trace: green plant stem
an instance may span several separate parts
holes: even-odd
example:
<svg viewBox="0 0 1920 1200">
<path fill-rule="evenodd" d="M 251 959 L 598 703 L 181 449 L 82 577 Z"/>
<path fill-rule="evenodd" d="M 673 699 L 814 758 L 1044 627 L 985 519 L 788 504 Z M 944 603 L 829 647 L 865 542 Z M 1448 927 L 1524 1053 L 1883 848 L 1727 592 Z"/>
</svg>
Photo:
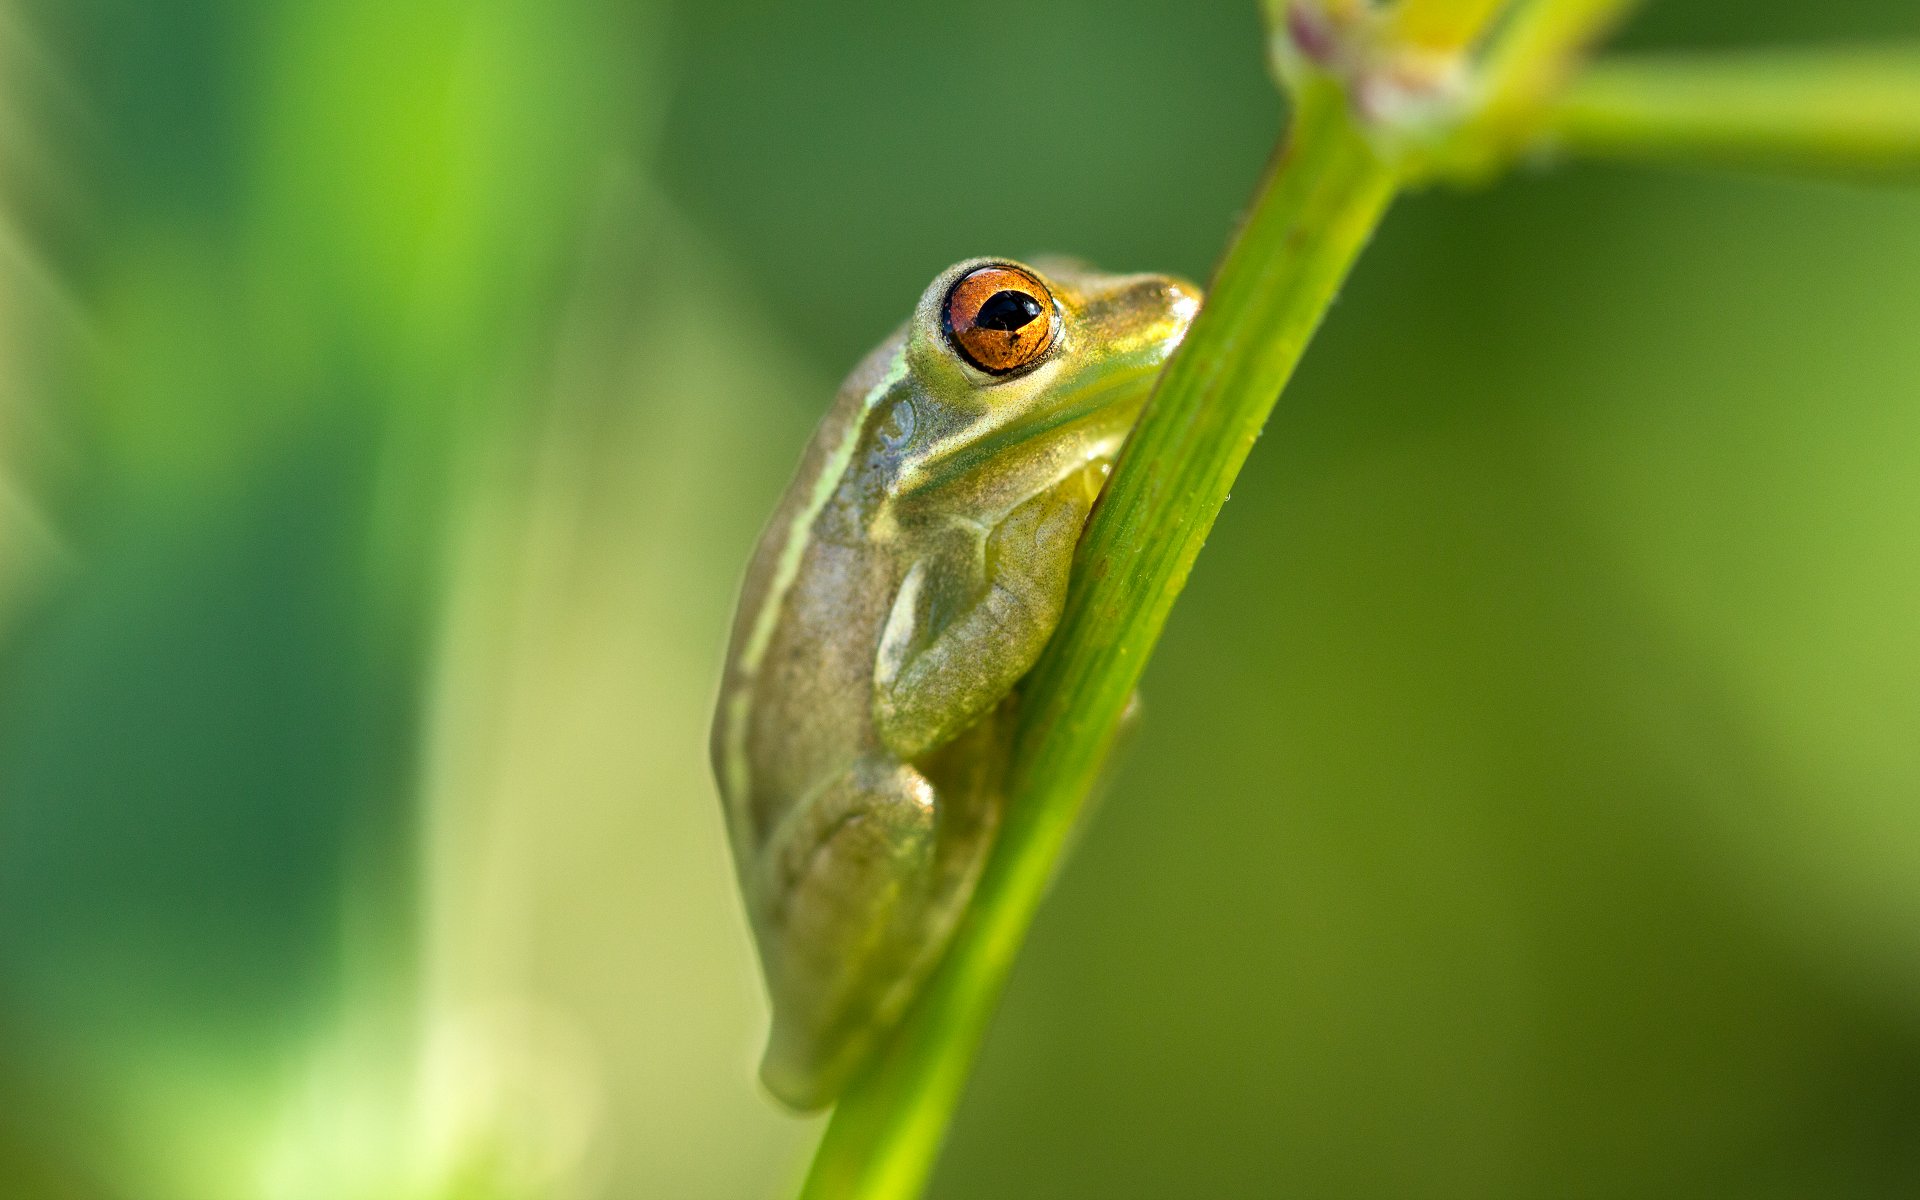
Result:
<svg viewBox="0 0 1920 1200">
<path fill-rule="evenodd" d="M 1005 980 L 1102 762 L 1118 720 L 1235 477 L 1306 345 L 1397 189 L 1397 178 L 1354 125 L 1342 92 L 1323 80 L 1302 88 L 1288 138 L 1234 243 L 1221 263 L 1205 307 L 1163 376 L 1085 536 L 1061 628 L 1026 686 L 1002 833 L 950 951 L 894 1041 L 839 1102 L 803 1191 L 804 1200 L 903 1200 L 920 1194 Z"/>
<path fill-rule="evenodd" d="M 884 1053 L 841 1098 L 814 1160 L 801 1200 L 912 1200 L 923 1188 L 1009 972 L 1109 749 L 1114 729 L 1235 478 L 1274 404 L 1356 258 L 1402 183 L 1403 171 L 1387 161 L 1355 119 L 1342 86 L 1312 72 L 1294 81 L 1295 118 L 1242 229 L 1219 266 L 1206 306 L 1164 374 L 1085 533 L 1060 629 L 1027 682 L 1008 784 L 1009 805 L 998 843 L 943 963 Z M 1532 58 L 1552 60 L 1546 79 L 1627 7 L 1627 0 L 1533 0 L 1515 23 L 1520 48 L 1499 62 L 1503 95 L 1533 94 Z M 1489 20 L 1497 5 L 1462 4 L 1464 25 Z"/>
<path fill-rule="evenodd" d="M 1493 107 L 1514 110 L 1536 109 L 1541 99 L 1555 91 L 1580 64 L 1585 51 L 1623 21 L 1641 0 L 1534 0 L 1516 7 L 1511 23 L 1498 36 L 1484 69 Z"/>
<path fill-rule="evenodd" d="M 1920 179 L 1920 47 L 1836 52 L 1773 52 L 1704 57 L 1667 56 L 1602 60 L 1585 69 L 1547 109 L 1541 139 L 1546 148 L 1583 156 Z"/>
<path fill-rule="evenodd" d="M 1479 108 L 1455 129 L 1433 162 L 1408 164 L 1412 176 L 1449 175 L 1463 182 L 1486 182 L 1501 173 L 1514 157 L 1537 142 L 1543 106 L 1562 91 L 1581 68 L 1589 50 L 1635 9 L 1640 0 L 1533 0 L 1513 6 L 1510 18 L 1488 45 L 1479 74 Z"/>
</svg>

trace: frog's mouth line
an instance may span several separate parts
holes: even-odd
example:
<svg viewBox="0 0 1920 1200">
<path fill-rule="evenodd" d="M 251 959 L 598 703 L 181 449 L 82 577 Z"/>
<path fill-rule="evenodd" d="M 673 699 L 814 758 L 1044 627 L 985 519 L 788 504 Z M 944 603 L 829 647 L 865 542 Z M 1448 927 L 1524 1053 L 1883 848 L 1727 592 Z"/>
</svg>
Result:
<svg viewBox="0 0 1920 1200">
<path fill-rule="evenodd" d="M 1066 398 L 1064 402 L 1043 404 L 987 435 L 923 464 L 912 492 L 925 497 L 1026 446 L 1033 446 L 1070 427 L 1110 425 L 1115 450 L 1137 417 L 1167 356 L 1164 352 L 1125 360 L 1107 362 L 1080 373 L 1090 377 L 1053 388 L 1053 396 Z"/>
</svg>

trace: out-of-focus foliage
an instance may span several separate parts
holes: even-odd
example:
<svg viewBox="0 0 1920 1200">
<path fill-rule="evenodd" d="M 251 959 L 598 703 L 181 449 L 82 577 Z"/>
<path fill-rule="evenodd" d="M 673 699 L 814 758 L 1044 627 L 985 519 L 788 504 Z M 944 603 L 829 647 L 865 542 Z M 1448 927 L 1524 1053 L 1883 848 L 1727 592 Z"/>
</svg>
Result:
<svg viewBox="0 0 1920 1200">
<path fill-rule="evenodd" d="M 18 14 L 23 107 L 43 124 L 35 178 L 14 197 L 40 321 L 67 337 L 11 399 L 25 529 L 52 531 L 30 579 L 15 573 L 0 719 L 0 993 L 9 1092 L 7 1169 L 25 1178 L 64 1172 L 87 1195 L 169 1198 L 619 1194 L 688 1176 L 724 1195 L 749 1185 L 757 1156 L 712 1163 L 707 1136 L 780 1148 L 800 1135 L 759 1104 L 742 1077 L 756 1004 L 697 751 L 716 623 L 682 627 L 724 607 L 730 569 L 708 546 L 748 539 L 758 515 L 716 487 L 715 461 L 758 462 L 729 438 L 758 397 L 808 394 L 695 235 L 664 220 L 645 169 L 659 116 L 661 13 L 639 6 L 516 3 L 59 5 Z M 697 576 L 671 567 L 691 550 L 714 564 Z"/>
<path fill-rule="evenodd" d="M 52 0 L 9 8 L 0 39 L 0 622 L 0 1194 L 106 1200 L 780 1195 L 815 1127 L 777 1115 L 750 1081 L 763 1009 L 704 765 L 704 726 L 737 570 L 832 384 L 946 262 L 973 253 L 1054 251 L 1204 277 L 1279 127 L 1252 5 L 1113 2 L 991 8 L 562 0 Z M 1920 305 L 1920 196 L 1835 186 L 1581 169 L 1406 201 L 1373 247 L 1256 454 L 1149 677 L 1145 728 L 1035 933 L 954 1134 L 938 1195 L 1886 1195 L 1920 1184 Z M 1671 0 L 1629 34 L 1646 47 L 1920 36 L 1911 5 Z"/>
</svg>

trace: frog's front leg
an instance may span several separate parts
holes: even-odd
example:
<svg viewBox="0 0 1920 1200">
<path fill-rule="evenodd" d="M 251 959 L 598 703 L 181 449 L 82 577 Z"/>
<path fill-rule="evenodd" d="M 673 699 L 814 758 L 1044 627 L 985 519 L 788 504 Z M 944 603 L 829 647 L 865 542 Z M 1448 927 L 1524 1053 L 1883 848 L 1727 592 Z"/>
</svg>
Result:
<svg viewBox="0 0 1920 1200">
<path fill-rule="evenodd" d="M 1054 631 L 1063 608 L 1075 546 L 1104 476 L 1099 467 L 1090 465 L 1017 506 L 987 538 L 979 578 L 972 582 L 970 600 L 935 628 L 927 628 L 928 615 L 942 607 L 922 592 L 938 584 L 927 561 L 916 565 L 901 588 L 881 640 L 875 674 L 874 716 L 878 735 L 892 754 L 911 761 L 942 745 L 990 711 L 1032 667 Z"/>
</svg>

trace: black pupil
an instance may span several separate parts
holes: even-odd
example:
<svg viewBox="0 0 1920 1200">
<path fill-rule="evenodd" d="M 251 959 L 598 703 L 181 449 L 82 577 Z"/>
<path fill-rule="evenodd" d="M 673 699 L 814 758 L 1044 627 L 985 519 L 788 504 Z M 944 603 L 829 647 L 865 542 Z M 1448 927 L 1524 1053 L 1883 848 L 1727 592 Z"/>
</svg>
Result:
<svg viewBox="0 0 1920 1200">
<path fill-rule="evenodd" d="M 974 322 L 975 327 L 1007 333 L 1017 331 L 1041 316 L 1043 309 L 1038 300 L 1026 293 L 1012 290 L 1002 290 L 989 297 L 977 312 Z"/>
</svg>

